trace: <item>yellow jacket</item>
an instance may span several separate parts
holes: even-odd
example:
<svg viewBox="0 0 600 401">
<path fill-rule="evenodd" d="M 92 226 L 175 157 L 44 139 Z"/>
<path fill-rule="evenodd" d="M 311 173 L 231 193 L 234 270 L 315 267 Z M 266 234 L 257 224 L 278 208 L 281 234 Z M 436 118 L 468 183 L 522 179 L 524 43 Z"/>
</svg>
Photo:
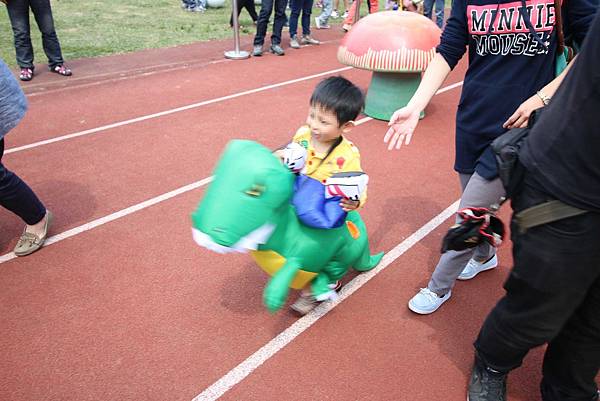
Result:
<svg viewBox="0 0 600 401">
<path fill-rule="evenodd" d="M 316 152 L 311 142 L 311 131 L 309 127 L 305 125 L 298 129 L 293 138 L 293 142 L 295 142 L 307 149 L 307 156 L 304 174 L 323 183 L 335 173 L 344 172 L 354 172 L 363 171 L 360 164 L 360 154 L 358 148 L 350 141 L 342 136 L 342 140 L 339 145 L 335 147 L 324 161 L 326 154 Z M 367 191 L 366 188 L 361 197 L 360 202 L 361 207 L 365 204 L 367 197 Z"/>
</svg>

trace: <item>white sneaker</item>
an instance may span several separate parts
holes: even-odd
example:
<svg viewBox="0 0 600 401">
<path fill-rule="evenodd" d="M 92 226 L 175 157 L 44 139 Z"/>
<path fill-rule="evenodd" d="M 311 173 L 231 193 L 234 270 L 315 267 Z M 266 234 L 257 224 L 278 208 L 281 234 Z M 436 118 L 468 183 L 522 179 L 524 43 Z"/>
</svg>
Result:
<svg viewBox="0 0 600 401">
<path fill-rule="evenodd" d="M 338 10 L 333 10 L 331 13 L 330 17 L 336 19 L 334 18 L 338 18 L 339 16 L 338 12 L 336 11 Z"/>
<path fill-rule="evenodd" d="M 468 280 L 473 278 L 481 272 L 495 268 L 498 264 L 498 259 L 496 254 L 485 262 L 478 262 L 471 258 L 465 267 L 458 277 L 459 280 Z"/>
<path fill-rule="evenodd" d="M 416 313 L 421 314 L 430 314 L 434 312 L 445 302 L 451 297 L 451 290 L 443 296 L 439 296 L 435 293 L 431 291 L 427 288 L 421 288 L 419 292 L 409 301 L 408 306 L 410 310 Z"/>
</svg>

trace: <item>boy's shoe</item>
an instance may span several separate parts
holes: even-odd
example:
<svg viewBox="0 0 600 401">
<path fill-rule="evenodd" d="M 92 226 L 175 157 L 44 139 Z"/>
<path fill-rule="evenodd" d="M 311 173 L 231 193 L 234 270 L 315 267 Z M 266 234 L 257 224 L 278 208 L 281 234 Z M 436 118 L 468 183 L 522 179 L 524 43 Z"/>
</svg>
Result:
<svg viewBox="0 0 600 401">
<path fill-rule="evenodd" d="M 53 218 L 53 214 L 47 209 L 46 216 L 46 221 L 44 226 L 44 230 L 43 235 L 39 236 L 35 234 L 24 231 L 17 243 L 14 249 L 14 254 L 17 256 L 25 256 L 30 254 L 40 249 L 43 245 L 47 238 L 49 228 L 52 223 Z"/>
<path fill-rule="evenodd" d="M 285 53 L 282 47 L 278 44 L 272 44 L 270 47 L 270 51 L 274 54 L 278 56 L 282 56 L 286 54 Z"/>
<path fill-rule="evenodd" d="M 506 384 L 507 374 L 496 371 L 486 366 L 476 357 L 469 382 L 468 389 L 467 401 L 506 401 Z"/>
<path fill-rule="evenodd" d="M 348 11 L 345 11 L 342 16 L 341 18 L 344 19 L 346 19 L 348 15 Z"/>
<path fill-rule="evenodd" d="M 253 49 L 252 56 L 259 57 L 257 56 L 262 56 L 263 52 L 263 46 L 261 45 L 254 45 Z"/>
<path fill-rule="evenodd" d="M 332 298 L 332 296 L 328 296 L 322 300 L 318 300 L 313 294 L 309 292 L 303 291 L 300 296 L 290 307 L 294 311 L 301 315 L 305 315 L 321 303 L 327 300 Z M 341 288 L 341 284 L 340 280 L 335 282 L 337 283 L 329 284 L 333 297 Z"/>
<path fill-rule="evenodd" d="M 295 35 L 291 38 L 290 43 L 290 47 L 295 49 L 299 49 L 301 47 L 297 39 L 297 36 Z"/>
<path fill-rule="evenodd" d="M 491 258 L 484 262 L 478 262 L 471 258 L 465 267 L 458 277 L 459 280 L 468 280 L 473 278 L 481 272 L 492 269 L 498 266 L 498 259 L 496 253 Z"/>
<path fill-rule="evenodd" d="M 451 297 L 451 290 L 443 296 L 438 295 L 427 288 L 421 288 L 419 292 L 409 301 L 408 306 L 410 310 L 416 313 L 426 315 L 435 312 L 439 307 Z"/>
<path fill-rule="evenodd" d="M 303 35 L 301 41 L 302 44 L 313 45 L 319 45 L 320 43 L 321 42 L 313 38 L 309 35 Z"/>
<path fill-rule="evenodd" d="M 339 16 L 338 12 L 336 11 L 338 10 L 333 10 L 331 13 L 330 17 L 336 19 L 334 18 L 338 18 Z"/>
</svg>

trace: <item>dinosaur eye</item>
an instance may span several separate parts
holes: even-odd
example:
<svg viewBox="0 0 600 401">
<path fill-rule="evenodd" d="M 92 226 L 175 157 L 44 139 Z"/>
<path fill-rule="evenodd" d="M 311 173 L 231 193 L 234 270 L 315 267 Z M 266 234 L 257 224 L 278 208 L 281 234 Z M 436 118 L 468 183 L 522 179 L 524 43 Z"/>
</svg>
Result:
<svg viewBox="0 0 600 401">
<path fill-rule="evenodd" d="M 256 184 L 255 183 L 252 187 L 246 190 L 245 193 L 250 196 L 257 197 L 258 197 L 264 192 L 265 188 L 263 185 Z"/>
</svg>

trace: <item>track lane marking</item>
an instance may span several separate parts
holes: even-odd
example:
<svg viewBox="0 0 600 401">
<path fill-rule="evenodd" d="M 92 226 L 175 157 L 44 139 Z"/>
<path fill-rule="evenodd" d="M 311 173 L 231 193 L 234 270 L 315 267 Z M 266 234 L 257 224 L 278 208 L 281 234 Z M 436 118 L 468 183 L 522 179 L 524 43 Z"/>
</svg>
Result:
<svg viewBox="0 0 600 401">
<path fill-rule="evenodd" d="M 65 239 L 73 237 L 113 221 L 162 202 L 171 198 L 201 187 L 213 180 L 211 176 L 176 189 L 155 197 L 113 213 L 81 225 L 50 237 L 44 242 L 44 247 L 57 243 Z M 0 264 L 13 260 L 17 257 L 13 251 L 0 256 Z M 440 94 L 462 85 L 462 81 L 437 90 L 436 95 Z M 374 119 L 370 117 L 365 117 L 355 122 L 356 125 L 360 125 Z"/>
<path fill-rule="evenodd" d="M 387 253 L 374 269 L 358 275 L 341 289 L 338 300 L 322 303 L 306 315 L 300 318 L 290 326 L 249 357 L 195 397 L 192 401 L 212 401 L 216 400 L 248 376 L 265 362 L 273 356 L 356 291 L 363 286 L 421 240 L 454 214 L 455 214 L 459 206 L 460 198 Z"/>
</svg>

